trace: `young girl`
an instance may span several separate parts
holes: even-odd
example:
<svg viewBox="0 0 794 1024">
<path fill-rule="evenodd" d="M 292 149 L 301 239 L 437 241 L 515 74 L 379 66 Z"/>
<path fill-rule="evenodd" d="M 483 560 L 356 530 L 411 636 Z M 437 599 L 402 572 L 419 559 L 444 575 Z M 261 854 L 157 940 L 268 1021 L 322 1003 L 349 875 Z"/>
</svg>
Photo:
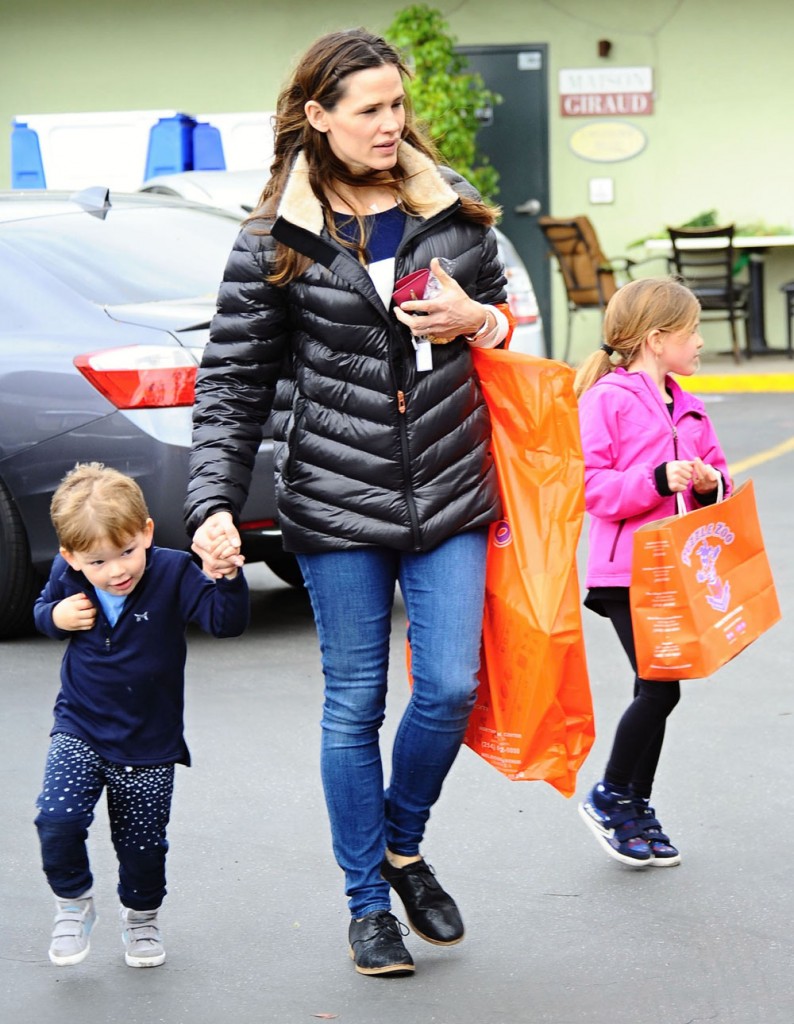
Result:
<svg viewBox="0 0 794 1024">
<path fill-rule="evenodd" d="M 580 420 L 585 463 L 586 506 L 590 519 L 586 606 L 611 620 L 635 672 L 634 698 L 620 720 L 604 775 L 579 807 L 581 816 L 605 851 L 617 860 L 633 867 L 677 865 L 681 856 L 663 830 L 649 802 L 668 717 L 680 698 L 680 683 L 643 680 L 637 674 L 629 599 L 633 534 L 641 525 L 676 513 L 675 493 L 682 491 L 687 509 L 716 502 L 720 477 L 726 494 L 731 490 L 726 461 L 702 401 L 683 391 L 670 374 L 690 376 L 697 370 L 703 341 L 698 332 L 700 306 L 690 290 L 670 279 L 642 279 L 623 286 L 608 303 L 604 324 L 605 343 L 584 362 L 576 375 L 575 388 L 580 398 Z"/>
</svg>

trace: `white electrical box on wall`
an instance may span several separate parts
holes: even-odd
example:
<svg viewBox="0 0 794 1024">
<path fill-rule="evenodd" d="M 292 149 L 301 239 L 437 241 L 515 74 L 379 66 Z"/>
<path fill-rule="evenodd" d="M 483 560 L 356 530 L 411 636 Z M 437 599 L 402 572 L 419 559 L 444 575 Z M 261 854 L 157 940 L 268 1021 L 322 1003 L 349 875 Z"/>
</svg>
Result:
<svg viewBox="0 0 794 1024">
<path fill-rule="evenodd" d="M 608 204 L 614 202 L 614 180 L 609 177 L 599 177 L 589 179 L 589 200 L 591 204 Z"/>
</svg>

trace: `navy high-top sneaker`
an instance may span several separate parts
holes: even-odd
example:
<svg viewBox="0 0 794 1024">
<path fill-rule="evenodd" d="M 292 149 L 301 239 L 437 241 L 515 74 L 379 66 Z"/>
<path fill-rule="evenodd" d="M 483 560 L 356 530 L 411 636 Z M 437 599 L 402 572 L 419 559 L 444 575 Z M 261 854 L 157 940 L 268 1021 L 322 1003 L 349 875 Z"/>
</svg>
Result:
<svg viewBox="0 0 794 1024">
<path fill-rule="evenodd" d="M 653 807 L 650 806 L 649 799 L 640 797 L 635 794 L 633 798 L 639 822 L 642 827 L 641 836 L 649 845 L 652 857 L 651 866 L 660 867 L 668 867 L 680 864 L 681 858 L 679 851 L 671 842 L 669 836 L 664 832 Z"/>
<path fill-rule="evenodd" d="M 639 819 L 639 812 L 627 786 L 624 790 L 601 781 L 596 784 L 578 809 L 580 815 L 602 848 L 613 858 L 626 865 L 633 867 L 646 867 L 652 863 L 652 853 L 650 845 L 643 836 L 644 825 Z"/>
</svg>

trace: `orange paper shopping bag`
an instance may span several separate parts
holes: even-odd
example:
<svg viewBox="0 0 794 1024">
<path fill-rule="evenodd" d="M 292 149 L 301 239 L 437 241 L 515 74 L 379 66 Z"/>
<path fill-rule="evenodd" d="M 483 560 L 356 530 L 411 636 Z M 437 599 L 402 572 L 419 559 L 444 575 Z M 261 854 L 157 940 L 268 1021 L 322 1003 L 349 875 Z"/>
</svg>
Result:
<svg viewBox="0 0 794 1024">
<path fill-rule="evenodd" d="M 649 523 L 636 531 L 634 541 L 630 602 L 639 677 L 647 679 L 672 680 L 707 677 L 749 645 L 781 618 L 780 610 L 758 520 L 752 481 L 747 481 L 726 500 L 690 512 Z"/>
<path fill-rule="evenodd" d="M 473 350 L 472 354 L 492 422 L 492 447 L 500 484 L 504 519 L 490 527 L 480 687 L 464 742 L 481 757 L 512 780 L 545 780 L 568 797 L 574 792 L 577 773 L 594 740 L 593 711 L 584 649 L 575 554 L 584 516 L 583 464 L 572 369 L 561 363 L 503 350 Z"/>
</svg>

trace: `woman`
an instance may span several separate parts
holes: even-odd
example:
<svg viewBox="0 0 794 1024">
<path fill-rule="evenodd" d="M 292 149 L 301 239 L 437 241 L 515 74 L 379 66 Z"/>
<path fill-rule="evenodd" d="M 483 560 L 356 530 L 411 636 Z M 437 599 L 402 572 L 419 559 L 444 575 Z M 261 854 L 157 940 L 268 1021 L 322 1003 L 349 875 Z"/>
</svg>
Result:
<svg viewBox="0 0 794 1024">
<path fill-rule="evenodd" d="M 321 766 L 336 858 L 345 873 L 350 912 L 349 953 L 363 975 L 407 974 L 415 968 L 390 907 L 390 885 L 400 895 L 413 930 L 432 944 L 450 945 L 464 938 L 460 913 L 419 852 L 427 818 L 460 747 L 477 688 L 487 527 L 500 513 L 487 410 L 474 375 L 469 344 L 498 345 L 508 334 L 503 275 L 491 226 L 496 215 L 459 176 L 437 166 L 431 146 L 413 126 L 405 106 L 405 66 L 385 41 L 361 29 L 324 35 L 306 53 L 277 104 L 274 162 L 257 211 L 243 228 L 228 263 L 197 385 L 187 518 L 197 552 L 213 575 L 240 557 L 236 520 L 247 493 L 262 426 L 273 408 L 278 507 L 285 548 L 296 553 L 311 599 L 322 651 L 325 681 Z M 384 714 L 391 614 L 396 581 L 401 587 L 411 628 L 413 690 L 394 742 L 390 783 L 384 795 L 379 730 Z M 395 280 L 432 264 L 441 285 L 437 298 L 391 306 Z M 449 258 L 454 280 L 433 258 Z"/>
</svg>

